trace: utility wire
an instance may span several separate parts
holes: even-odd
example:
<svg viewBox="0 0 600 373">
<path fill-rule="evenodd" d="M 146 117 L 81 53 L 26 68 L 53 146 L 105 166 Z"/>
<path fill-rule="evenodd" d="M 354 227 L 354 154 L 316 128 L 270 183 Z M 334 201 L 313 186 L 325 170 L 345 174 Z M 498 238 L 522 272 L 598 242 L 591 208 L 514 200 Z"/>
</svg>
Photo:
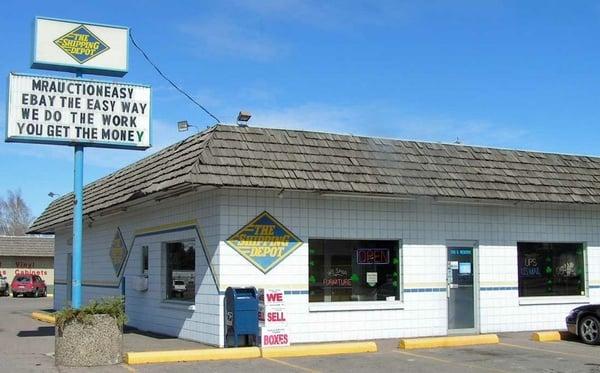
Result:
<svg viewBox="0 0 600 373">
<path fill-rule="evenodd" d="M 190 95 L 178 86 L 162 72 L 156 64 L 152 62 L 152 61 L 142 48 L 137 44 L 133 36 L 132 30 L 130 28 L 129 36 L 132 43 L 142 54 L 146 60 L 150 63 L 159 74 L 162 77 L 174 87 L 174 88 L 185 96 L 196 105 L 201 108 L 204 112 L 217 121 L 217 123 L 222 123 L 219 119 L 198 102 Z"/>
</svg>

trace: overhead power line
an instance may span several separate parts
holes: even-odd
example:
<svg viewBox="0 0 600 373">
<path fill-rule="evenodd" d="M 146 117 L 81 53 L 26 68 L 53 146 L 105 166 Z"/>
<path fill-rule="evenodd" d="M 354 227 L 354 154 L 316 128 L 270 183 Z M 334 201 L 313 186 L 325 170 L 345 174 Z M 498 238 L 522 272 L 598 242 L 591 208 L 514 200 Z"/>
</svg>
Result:
<svg viewBox="0 0 600 373">
<path fill-rule="evenodd" d="M 135 48 L 139 50 L 147 61 L 151 64 L 161 77 L 165 79 L 172 86 L 178 91 L 186 97 L 192 102 L 200 108 L 208 115 L 217 121 L 218 124 L 222 122 L 214 115 L 196 100 L 192 96 L 186 92 L 176 84 L 162 72 L 158 66 L 152 61 L 146 53 L 136 42 L 133 36 L 132 30 L 130 28 L 129 36 L 131 41 Z"/>
</svg>

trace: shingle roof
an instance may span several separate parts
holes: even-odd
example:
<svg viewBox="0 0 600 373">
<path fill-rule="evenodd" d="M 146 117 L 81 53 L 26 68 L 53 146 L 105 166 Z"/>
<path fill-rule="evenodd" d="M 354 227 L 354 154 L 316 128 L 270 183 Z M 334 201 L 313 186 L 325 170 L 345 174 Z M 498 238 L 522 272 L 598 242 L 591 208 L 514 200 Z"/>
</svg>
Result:
<svg viewBox="0 0 600 373">
<path fill-rule="evenodd" d="M 333 192 L 485 199 L 516 201 L 600 204 L 600 158 L 458 145 L 418 142 L 302 131 L 217 125 L 86 186 L 84 215 L 178 185 L 197 185 L 286 189 L 323 192 Z M 71 194 L 54 201 L 32 225 L 29 232 L 49 233 L 56 224 L 70 220 L 73 198 Z"/>
<path fill-rule="evenodd" d="M 49 257 L 54 257 L 54 237 L 19 236 L 0 236 L 0 256 L 15 256 L 22 257 L 26 256 Z"/>
</svg>

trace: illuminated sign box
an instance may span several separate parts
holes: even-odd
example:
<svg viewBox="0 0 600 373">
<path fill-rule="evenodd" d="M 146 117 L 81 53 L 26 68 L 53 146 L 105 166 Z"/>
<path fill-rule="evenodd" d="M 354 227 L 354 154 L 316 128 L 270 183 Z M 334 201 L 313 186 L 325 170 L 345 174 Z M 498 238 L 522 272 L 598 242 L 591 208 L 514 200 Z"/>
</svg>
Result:
<svg viewBox="0 0 600 373">
<path fill-rule="evenodd" d="M 150 130 L 150 100 L 151 92 L 149 86 L 116 83 L 93 80 L 56 78 L 52 77 L 15 74 L 9 75 L 8 118 L 6 129 L 6 142 L 38 143 L 123 148 L 142 150 L 151 147 Z"/>
<path fill-rule="evenodd" d="M 128 72 L 129 29 L 125 27 L 97 24 L 38 17 L 35 19 L 34 42 L 32 68 L 122 77 Z"/>
<path fill-rule="evenodd" d="M 373 248 L 361 248 L 356 251 L 357 260 L 357 264 L 361 265 L 372 264 L 389 264 L 389 249 Z"/>
</svg>

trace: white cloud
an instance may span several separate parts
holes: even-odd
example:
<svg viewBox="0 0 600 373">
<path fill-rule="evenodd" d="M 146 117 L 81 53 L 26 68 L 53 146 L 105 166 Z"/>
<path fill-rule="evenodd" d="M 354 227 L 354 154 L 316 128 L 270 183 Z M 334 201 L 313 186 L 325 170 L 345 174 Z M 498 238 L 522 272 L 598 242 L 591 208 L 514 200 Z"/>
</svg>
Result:
<svg viewBox="0 0 600 373">
<path fill-rule="evenodd" d="M 198 53 L 204 55 L 215 54 L 238 58 L 239 59 L 249 59 L 259 61 L 269 61 L 277 58 L 287 53 L 287 47 L 281 42 L 273 39 L 260 30 L 246 26 L 245 22 L 241 23 L 237 23 L 228 18 L 222 17 L 215 17 L 213 18 L 206 18 L 192 24 L 191 23 L 180 25 L 180 31 L 192 37 L 198 45 L 196 49 Z"/>
<path fill-rule="evenodd" d="M 275 109 L 255 110 L 251 125 L 268 127 L 293 129 L 391 138 L 438 142 L 453 142 L 458 138 L 463 144 L 502 147 L 522 147 L 530 141 L 527 131 L 507 125 L 499 124 L 484 120 L 450 118 L 439 115 L 409 115 L 391 105 L 386 104 L 354 105 L 330 105 L 315 103 L 310 103 L 302 105 Z"/>
</svg>

